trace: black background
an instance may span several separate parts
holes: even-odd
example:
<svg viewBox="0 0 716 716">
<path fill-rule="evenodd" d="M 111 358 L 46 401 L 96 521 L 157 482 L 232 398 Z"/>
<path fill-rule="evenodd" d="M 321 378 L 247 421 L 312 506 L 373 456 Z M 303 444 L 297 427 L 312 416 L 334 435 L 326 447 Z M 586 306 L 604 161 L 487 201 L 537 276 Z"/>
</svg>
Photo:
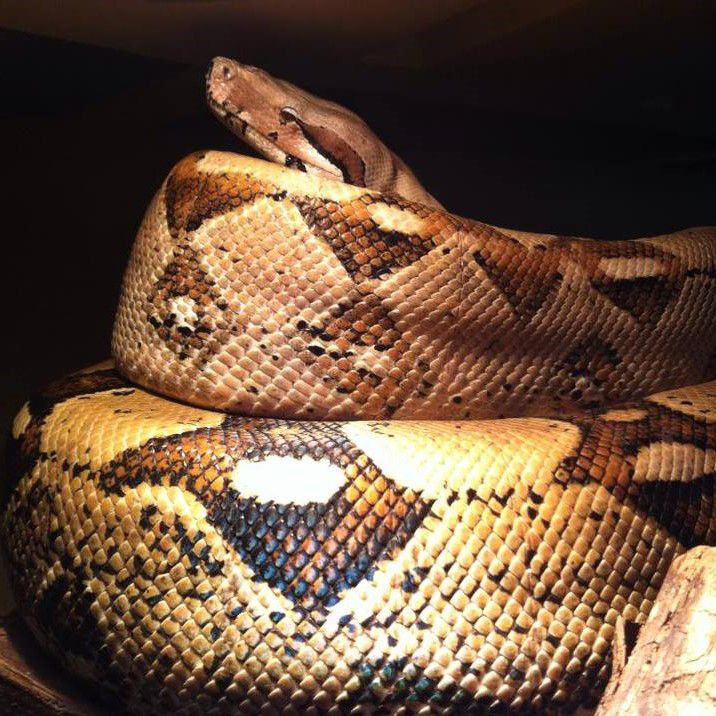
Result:
<svg viewBox="0 0 716 716">
<path fill-rule="evenodd" d="M 647 10 L 604 37 L 591 33 L 586 21 L 579 37 L 548 33 L 528 46 L 520 36 L 424 69 L 368 66 L 334 48 L 329 63 L 325 48 L 282 52 L 276 38 L 265 38 L 264 50 L 242 54 L 239 36 L 233 55 L 353 108 L 415 171 L 437 198 L 456 213 L 519 229 L 613 238 L 664 233 L 691 225 L 716 224 L 716 125 L 714 25 L 694 4 L 694 12 L 662 17 Z M 242 149 L 237 141 L 205 109 L 203 82 L 210 55 L 185 64 L 5 30 L 0 31 L 0 58 L 4 71 L 0 128 L 4 143 L 2 298 L 3 314 L 0 397 L 1 419 L 6 426 L 28 391 L 49 379 L 106 357 L 122 271 L 144 208 L 171 165 L 183 155 L 198 148 Z"/>
</svg>

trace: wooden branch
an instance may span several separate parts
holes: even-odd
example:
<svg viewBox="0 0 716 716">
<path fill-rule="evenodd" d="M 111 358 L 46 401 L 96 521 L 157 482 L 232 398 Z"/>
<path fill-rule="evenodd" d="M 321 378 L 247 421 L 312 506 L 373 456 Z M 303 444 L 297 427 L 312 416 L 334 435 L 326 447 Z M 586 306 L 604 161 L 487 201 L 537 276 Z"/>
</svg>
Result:
<svg viewBox="0 0 716 716">
<path fill-rule="evenodd" d="M 0 714 L 10 714 L 18 716 L 99 716 L 106 711 L 86 698 L 90 688 L 79 683 L 70 677 L 48 657 L 44 655 L 18 616 L 0 618 Z"/>
<path fill-rule="evenodd" d="M 630 639 L 623 622 L 617 625 L 617 637 L 614 647 L 614 666 L 612 676 L 595 716 L 698 716 L 716 713 L 716 547 L 697 547 L 676 559 L 671 566 L 646 624 L 642 628 L 632 651 L 629 647 Z"/>
</svg>

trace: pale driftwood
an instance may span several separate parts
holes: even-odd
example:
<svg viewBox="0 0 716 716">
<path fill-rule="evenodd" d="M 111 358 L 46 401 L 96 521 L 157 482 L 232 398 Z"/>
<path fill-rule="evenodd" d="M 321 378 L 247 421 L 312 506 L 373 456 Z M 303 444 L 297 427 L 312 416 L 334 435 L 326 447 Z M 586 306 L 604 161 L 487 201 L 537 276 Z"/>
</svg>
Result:
<svg viewBox="0 0 716 716">
<path fill-rule="evenodd" d="M 716 716 L 716 547 L 697 547 L 676 559 L 669 570 L 651 613 L 630 653 L 628 636 L 624 631 L 624 625 L 619 625 L 615 647 L 613 674 L 595 716 Z"/>
<path fill-rule="evenodd" d="M 42 653 L 18 616 L 0 618 L 0 714 L 18 716 L 99 716 L 107 710 L 92 703 L 86 696 L 90 688 L 75 682 Z"/>
</svg>

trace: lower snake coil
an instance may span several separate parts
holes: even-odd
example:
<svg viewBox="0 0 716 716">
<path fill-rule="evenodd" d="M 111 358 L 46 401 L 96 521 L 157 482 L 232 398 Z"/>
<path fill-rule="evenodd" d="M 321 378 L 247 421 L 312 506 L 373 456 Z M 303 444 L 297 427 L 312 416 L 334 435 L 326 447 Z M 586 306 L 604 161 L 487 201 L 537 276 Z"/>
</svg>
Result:
<svg viewBox="0 0 716 716">
<path fill-rule="evenodd" d="M 147 209 L 126 271 L 113 334 L 113 361 L 56 381 L 24 405 L 15 420 L 1 527 L 18 607 L 39 642 L 68 668 L 131 712 L 192 714 L 309 713 L 550 713 L 595 704 L 609 674 L 611 645 L 617 621 L 644 622 L 672 559 L 693 545 L 716 543 L 716 228 L 691 229 L 655 238 L 610 242 L 501 229 L 448 214 L 355 115 L 256 70 L 219 57 L 208 76 L 209 105 L 222 120 L 274 163 L 215 151 L 198 152 L 177 163 Z"/>
</svg>

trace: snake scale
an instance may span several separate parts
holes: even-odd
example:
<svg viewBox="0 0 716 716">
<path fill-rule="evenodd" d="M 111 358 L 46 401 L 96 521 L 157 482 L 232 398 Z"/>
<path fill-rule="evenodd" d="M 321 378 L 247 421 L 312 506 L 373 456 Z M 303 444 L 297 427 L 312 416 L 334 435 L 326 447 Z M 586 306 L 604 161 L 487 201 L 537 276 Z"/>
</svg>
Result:
<svg viewBox="0 0 716 716">
<path fill-rule="evenodd" d="M 208 78 L 210 106 L 222 120 L 275 163 L 213 151 L 194 153 L 174 167 L 147 210 L 127 268 L 112 338 L 114 360 L 58 380 L 29 400 L 15 418 L 1 527 L 13 585 L 22 614 L 41 644 L 70 669 L 132 712 L 194 714 L 305 713 L 549 713 L 595 704 L 609 674 L 610 648 L 618 618 L 643 623 L 673 557 L 696 544 L 716 544 L 716 229 L 703 227 L 657 238 L 610 242 L 510 231 L 449 215 L 355 115 L 251 68 L 218 58 Z"/>
</svg>

